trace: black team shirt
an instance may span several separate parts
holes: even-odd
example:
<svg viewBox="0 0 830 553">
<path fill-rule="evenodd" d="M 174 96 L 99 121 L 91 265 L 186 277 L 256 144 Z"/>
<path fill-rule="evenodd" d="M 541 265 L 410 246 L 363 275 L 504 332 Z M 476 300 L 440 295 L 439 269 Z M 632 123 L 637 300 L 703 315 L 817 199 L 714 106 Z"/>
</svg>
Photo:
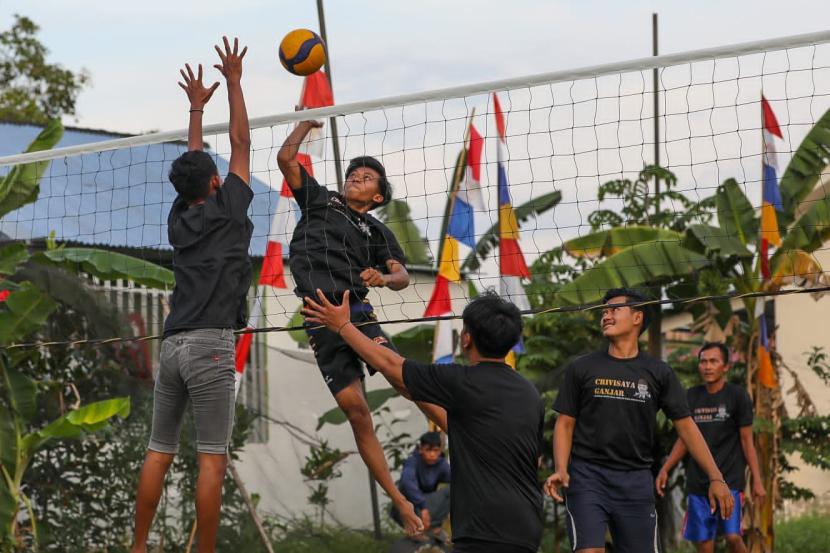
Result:
<svg viewBox="0 0 830 553">
<path fill-rule="evenodd" d="M 351 290 L 353 302 L 365 298 L 368 292 L 359 274 L 367 268 L 373 268 L 387 273 L 386 262 L 392 260 L 405 264 L 405 256 L 393 233 L 379 221 L 370 215 L 357 212 L 349 208 L 344 197 L 323 187 L 300 165 L 302 187 L 292 191 L 303 215 L 295 228 L 290 245 L 289 265 L 296 284 L 295 292 L 299 297 L 308 296 L 316 299 L 316 289 L 320 289 L 331 299 L 339 301 L 344 291 Z"/>
<path fill-rule="evenodd" d="M 555 411 L 576 418 L 572 449 L 572 457 L 617 470 L 637 470 L 650 468 L 653 462 L 653 450 L 657 411 L 661 409 L 671 421 L 687 417 L 690 413 L 683 388 L 673 371 L 666 363 L 643 352 L 630 359 L 613 358 L 606 350 L 583 356 L 573 361 L 565 370 L 564 380 L 554 404 Z"/>
<path fill-rule="evenodd" d="M 687 395 L 693 418 L 698 426 L 710 450 L 730 489 L 740 491 L 745 489 L 745 458 L 740 441 L 740 428 L 753 426 L 753 408 L 751 400 L 746 390 L 731 383 L 728 383 L 719 391 L 711 395 L 703 384 L 689 389 Z M 706 474 L 688 454 L 686 458 L 687 493 L 706 496 L 708 492 L 709 480 Z"/>
<path fill-rule="evenodd" d="M 448 415 L 449 447 L 452 467 L 451 516 L 453 531 L 453 541 L 460 545 L 468 540 L 514 545 L 536 552 L 539 545 L 542 529 L 542 496 L 537 477 L 544 417 L 542 400 L 534 386 L 506 364 L 488 362 L 470 366 L 455 364 L 427 365 L 406 359 L 403 369 L 403 380 L 413 400 L 429 402 L 445 408 Z M 486 546 L 476 550 L 486 552 Z"/>
<path fill-rule="evenodd" d="M 247 216 L 247 211 L 253 196 L 251 188 L 235 174 L 230 173 L 220 188 L 202 203 L 189 206 L 180 196 L 175 199 L 168 217 L 168 239 L 174 250 L 173 262 L 176 285 L 173 291 L 170 312 L 165 322 L 164 335 L 168 336 L 176 332 L 191 329 L 216 328 L 244 328 L 247 322 L 247 308 L 246 297 L 251 283 L 251 265 L 248 252 L 254 226 Z"/>
</svg>

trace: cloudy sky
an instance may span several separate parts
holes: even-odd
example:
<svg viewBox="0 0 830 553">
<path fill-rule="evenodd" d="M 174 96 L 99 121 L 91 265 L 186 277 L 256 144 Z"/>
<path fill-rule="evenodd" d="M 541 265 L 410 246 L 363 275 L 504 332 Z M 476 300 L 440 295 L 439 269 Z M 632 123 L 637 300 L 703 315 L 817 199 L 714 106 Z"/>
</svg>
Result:
<svg viewBox="0 0 830 553">
<path fill-rule="evenodd" d="M 651 54 L 651 12 L 661 14 L 661 50 L 666 53 L 826 29 L 830 16 L 830 4 L 814 0 L 696 1 L 551 1 L 513 0 L 509 2 L 425 0 L 414 2 L 371 0 L 327 1 L 326 12 L 336 100 L 341 103 L 434 88 L 629 59 Z M 276 45 L 286 32 L 297 27 L 318 28 L 314 0 L 237 0 L 233 2 L 148 0 L 127 3 L 102 0 L 4 0 L 0 5 L 0 26 L 8 27 L 14 12 L 30 16 L 42 27 L 41 38 L 51 51 L 51 59 L 73 69 L 86 68 L 92 75 L 92 85 L 80 96 L 76 125 L 131 133 L 180 128 L 186 124 L 186 102 L 176 84 L 178 67 L 185 62 L 215 63 L 212 46 L 223 34 L 238 35 L 251 48 L 244 78 L 251 117 L 291 110 L 301 83 L 278 64 Z M 206 114 L 206 122 L 220 122 L 227 116 L 222 101 Z"/>
</svg>

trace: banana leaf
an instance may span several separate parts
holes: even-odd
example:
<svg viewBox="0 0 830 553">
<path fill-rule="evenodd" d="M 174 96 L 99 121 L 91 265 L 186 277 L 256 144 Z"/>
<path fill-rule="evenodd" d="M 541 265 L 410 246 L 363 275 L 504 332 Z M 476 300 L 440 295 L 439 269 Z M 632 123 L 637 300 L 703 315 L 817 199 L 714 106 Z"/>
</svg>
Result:
<svg viewBox="0 0 830 553">
<path fill-rule="evenodd" d="M 710 257 L 729 257 L 736 256 L 740 258 L 751 258 L 753 254 L 734 236 L 729 235 L 721 228 L 703 224 L 694 224 L 687 227 L 682 245 L 687 248 Z"/>
<path fill-rule="evenodd" d="M 578 277 L 561 288 L 558 294 L 559 299 L 566 304 L 588 304 L 598 302 L 609 289 L 621 287 L 637 287 L 645 285 L 664 284 L 690 275 L 711 264 L 710 260 L 701 254 L 685 248 L 676 242 L 656 242 L 636 245 L 611 256 L 587 270 Z"/>
<path fill-rule="evenodd" d="M 28 251 L 23 243 L 13 243 L 0 248 L 0 275 L 11 276 L 17 271 L 19 265 L 23 263 L 29 259 Z"/>
<path fill-rule="evenodd" d="M 24 282 L 7 297 L 0 312 L 0 344 L 10 344 L 19 340 L 30 334 L 42 326 L 57 306 L 56 302 L 44 294 L 30 283 Z"/>
<path fill-rule="evenodd" d="M 373 412 L 380 408 L 386 401 L 398 395 L 397 391 L 391 387 L 367 392 L 366 397 L 370 412 Z M 318 424 L 316 430 L 320 430 L 325 424 L 339 425 L 344 423 L 348 420 L 345 414 L 339 407 L 335 407 L 322 415 L 318 420 Z"/>
<path fill-rule="evenodd" d="M 786 227 L 792 222 L 792 218 L 801 203 L 815 187 L 818 180 L 830 161 L 830 110 L 827 110 L 815 124 L 799 145 L 783 174 L 780 184 L 783 208 L 782 226 Z"/>
<path fill-rule="evenodd" d="M 50 162 L 44 161 L 14 166 L 5 177 L 0 178 L 0 217 L 22 206 L 32 202 L 36 199 L 39 193 L 39 183 Z M 63 135 L 63 127 L 59 118 L 50 121 L 36 138 L 27 148 L 25 154 L 50 149 L 59 142 Z"/>
<path fill-rule="evenodd" d="M 77 247 L 79 248 L 61 248 L 38 253 L 34 257 L 37 262 L 49 263 L 61 266 L 72 271 L 81 271 L 105 280 L 126 279 L 155 289 L 169 289 L 175 284 L 173 272 L 170 270 L 145 260 L 114 252 L 98 249 Z"/>
<path fill-rule="evenodd" d="M 591 258 L 606 257 L 616 254 L 626 248 L 640 244 L 661 241 L 680 243 L 684 235 L 675 231 L 661 228 L 635 225 L 626 227 L 618 227 L 596 232 L 567 241 L 562 245 L 569 255 L 579 258 Z"/>
<path fill-rule="evenodd" d="M 746 245 L 755 241 L 760 233 L 759 222 L 754 209 L 735 179 L 729 178 L 719 188 L 716 194 L 716 206 L 719 225 L 723 232 L 723 236 L 736 238 L 741 244 Z"/>
<path fill-rule="evenodd" d="M 474 271 L 479 268 L 482 260 L 486 259 L 492 250 L 497 246 L 499 239 L 499 223 L 497 222 L 481 236 L 474 249 L 465 260 L 461 267 L 462 272 Z M 533 199 L 515 208 L 514 212 L 519 225 L 534 217 L 551 209 L 561 202 L 561 192 L 554 191 Z"/>
<path fill-rule="evenodd" d="M 409 206 L 405 200 L 394 199 L 378 210 L 378 217 L 394 234 L 402 248 L 408 264 L 431 266 L 432 262 L 427 242 L 421 234 L 419 229 L 412 220 Z"/>
</svg>

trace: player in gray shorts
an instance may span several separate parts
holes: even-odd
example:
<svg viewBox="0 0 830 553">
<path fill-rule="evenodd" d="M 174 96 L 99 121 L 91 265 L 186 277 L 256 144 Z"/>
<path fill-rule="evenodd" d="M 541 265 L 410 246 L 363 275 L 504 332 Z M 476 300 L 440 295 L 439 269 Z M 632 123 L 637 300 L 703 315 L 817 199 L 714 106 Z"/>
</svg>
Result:
<svg viewBox="0 0 830 553">
<path fill-rule="evenodd" d="M 146 553 L 148 535 L 162 491 L 165 476 L 178 450 L 180 429 L 185 411 L 191 405 L 194 417 L 199 468 L 196 496 L 198 553 L 214 553 L 219 520 L 222 488 L 227 464 L 227 450 L 232 431 L 235 396 L 234 329 L 245 328 L 247 316 L 246 296 L 251 282 L 251 265 L 248 253 L 253 226 L 246 213 L 254 195 L 248 184 L 250 177 L 250 130 L 241 86 L 242 60 L 247 49 L 239 50 L 237 40 L 231 45 L 225 37 L 223 50 L 216 46 L 221 62 L 217 67 L 226 79 L 230 112 L 229 134 L 231 149 L 228 175 L 223 181 L 211 156 L 202 151 L 202 115 L 204 107 L 220 83 L 205 88 L 202 82 L 202 66 L 195 75 L 189 66 L 181 72 L 185 83 L 178 83 L 186 91 L 190 104 L 188 150 L 172 163 L 169 177 L 178 194 L 168 215 L 168 238 L 173 250 L 173 262 L 176 285 L 171 298 L 171 310 L 165 322 L 159 369 L 155 380 L 153 423 L 148 451 L 141 471 L 137 493 L 133 553 Z"/>
</svg>

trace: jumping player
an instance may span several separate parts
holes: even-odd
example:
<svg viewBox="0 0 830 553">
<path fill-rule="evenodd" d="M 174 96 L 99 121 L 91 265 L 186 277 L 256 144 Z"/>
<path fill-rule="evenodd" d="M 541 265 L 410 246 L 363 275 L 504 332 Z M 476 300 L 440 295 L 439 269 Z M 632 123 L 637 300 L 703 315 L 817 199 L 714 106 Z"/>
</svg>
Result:
<svg viewBox="0 0 830 553">
<path fill-rule="evenodd" d="M 698 369 L 705 384 L 688 389 L 687 396 L 693 418 L 704 437 L 733 495 L 735 506 L 729 519 L 722 519 L 710 511 L 706 497 L 707 480 L 705 473 L 694 459 L 688 459 L 686 465 L 686 486 L 688 497 L 687 513 L 683 533 L 685 539 L 696 543 L 698 553 L 713 553 L 717 535 L 723 535 L 731 553 L 743 553 L 747 551 L 741 535 L 742 493 L 745 487 L 745 468 L 748 463 L 752 477 L 752 494 L 758 501 L 766 495 L 762 480 L 752 433 L 753 413 L 752 401 L 745 389 L 727 382 L 726 375 L 730 367 L 728 347 L 721 343 L 707 343 L 700 349 Z M 678 439 L 656 479 L 657 493 L 662 496 L 672 468 L 686 457 L 687 449 L 682 441 Z"/>
<path fill-rule="evenodd" d="M 602 332 L 609 342 L 609 349 L 578 358 L 566 368 L 563 383 L 553 407 L 559 413 L 554 432 L 555 473 L 545 483 L 547 493 L 559 501 L 565 501 L 568 517 L 569 536 L 573 550 L 580 553 L 604 553 L 606 529 L 610 529 L 616 551 L 627 553 L 658 552 L 658 525 L 651 468 L 657 410 L 661 409 L 673 422 L 678 434 L 707 476 L 708 500 L 712 513 L 719 502 L 721 515 L 728 519 L 733 509 L 733 498 L 701 434 L 690 415 L 683 389 L 675 374 L 667 364 L 640 351 L 637 338 L 649 324 L 645 307 L 624 304 L 645 301 L 644 297 L 633 290 L 615 289 L 606 294 L 601 318 Z"/>
<path fill-rule="evenodd" d="M 380 372 L 405 397 L 438 405 L 446 409 L 451 460 L 453 464 L 450 503 L 454 553 L 537 553 L 542 533 L 542 494 L 537 482 L 537 470 L 541 449 L 544 414 L 543 404 L 536 387 L 505 363 L 505 357 L 522 336 L 522 318 L 518 307 L 493 294 L 485 294 L 471 301 L 464 310 L 460 346 L 470 364 L 424 364 L 402 357 L 395 351 L 378 345 L 350 322 L 347 293 L 341 305 L 335 306 L 321 290 L 313 299 L 307 297 L 305 313 L 310 322 L 324 324 Z"/>
<path fill-rule="evenodd" d="M 202 151 L 202 115 L 205 106 L 218 86 L 218 82 L 207 88 L 202 84 L 202 66 L 195 76 L 189 65 L 181 73 L 185 82 L 180 84 L 190 100 L 188 150 L 172 163 L 169 177 L 178 194 L 168 215 L 168 237 L 173 250 L 173 263 L 176 283 L 161 345 L 159 370 L 156 376 L 151 437 L 138 485 L 133 553 L 145 553 L 148 535 L 162 491 L 165 476 L 178 450 L 181 423 L 189 402 L 193 407 L 199 468 L 196 496 L 198 552 L 214 553 L 220 511 L 222 485 L 226 469 L 226 455 L 233 425 L 234 405 L 234 344 L 233 329 L 244 328 L 247 316 L 246 297 L 251 282 L 251 267 L 248 252 L 253 226 L 246 213 L 254 195 L 249 186 L 250 132 L 241 84 L 242 64 L 247 48 L 240 52 L 235 38 L 232 46 L 224 37 L 224 51 L 216 46 L 221 62 L 216 66 L 226 79 L 230 112 L 229 134 L 231 149 L 228 175 L 223 182 L 210 155 Z"/>
<path fill-rule="evenodd" d="M 391 230 L 367 212 L 391 201 L 391 189 L 384 166 L 374 157 L 364 156 L 352 159 L 346 171 L 345 187 L 342 194 L 329 191 L 315 180 L 296 159 L 300 144 L 312 128 L 321 125 L 314 121 L 303 121 L 298 124 L 282 145 L 277 157 L 278 164 L 301 210 L 301 215 L 290 244 L 289 262 L 298 297 L 313 296 L 320 288 L 331 301 L 340 303 L 349 290 L 351 319 L 365 336 L 394 351 L 394 346 L 378 325 L 371 305 L 366 298 L 369 287 L 386 287 L 399 291 L 410 284 L 402 250 Z M 363 371 L 362 360 L 337 333 L 325 328 L 307 330 L 319 368 L 330 391 L 348 419 L 360 454 L 375 479 L 389 496 L 400 515 L 407 534 L 415 535 L 424 529 L 412 505 L 397 488 L 389 470 L 383 449 L 374 432 L 374 424 L 362 387 Z M 440 416 L 432 405 L 433 417 Z M 370 375 L 376 371 L 369 363 Z M 427 413 L 431 407 L 420 405 Z"/>
</svg>

